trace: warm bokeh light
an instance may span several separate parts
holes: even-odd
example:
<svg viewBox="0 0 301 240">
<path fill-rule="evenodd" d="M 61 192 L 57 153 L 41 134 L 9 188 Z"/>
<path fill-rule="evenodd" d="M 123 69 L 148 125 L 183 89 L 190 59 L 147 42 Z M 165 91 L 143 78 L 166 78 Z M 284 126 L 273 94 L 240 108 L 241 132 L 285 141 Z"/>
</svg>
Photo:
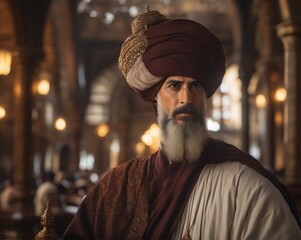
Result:
<svg viewBox="0 0 301 240">
<path fill-rule="evenodd" d="M 159 128 L 158 124 L 155 123 L 151 125 L 149 131 L 150 129 L 150 134 L 154 137 L 158 137 L 159 135 Z"/>
<path fill-rule="evenodd" d="M 158 124 L 154 123 L 145 131 L 141 138 L 142 143 L 141 143 L 142 145 L 140 145 L 139 146 L 139 142 L 136 146 L 136 152 L 138 152 L 142 151 L 142 146 L 143 144 L 145 148 L 146 145 L 149 149 L 151 153 L 156 151 L 158 149 L 160 140 L 159 139 L 159 133 L 160 133 Z M 137 147 L 139 148 L 141 149 L 137 149 Z"/>
<path fill-rule="evenodd" d="M 120 143 L 118 139 L 116 138 L 111 142 L 110 149 L 110 158 L 109 167 L 112 168 L 116 167 L 117 166 L 119 161 L 120 147 Z"/>
<path fill-rule="evenodd" d="M 141 139 L 145 145 L 150 146 L 153 144 L 153 140 L 152 136 L 148 133 L 147 133 L 143 134 L 143 135 Z"/>
<path fill-rule="evenodd" d="M 258 94 L 256 97 L 255 102 L 257 107 L 262 109 L 265 108 L 267 103 L 266 100 L 265 96 L 262 94 Z"/>
<path fill-rule="evenodd" d="M 278 110 L 275 114 L 275 121 L 276 125 L 281 126 L 283 123 L 283 114 L 279 111 Z"/>
<path fill-rule="evenodd" d="M 215 107 L 212 111 L 212 117 L 216 120 L 220 120 L 222 115 L 221 112 L 221 110 L 216 108 Z"/>
<path fill-rule="evenodd" d="M 100 124 L 97 128 L 97 135 L 102 138 L 103 137 L 104 137 L 108 134 L 109 130 L 109 126 L 106 124 Z"/>
<path fill-rule="evenodd" d="M 145 144 L 141 142 L 140 142 L 138 143 L 137 143 L 135 147 L 136 153 L 138 155 L 144 154 L 143 153 L 145 149 Z"/>
<path fill-rule="evenodd" d="M 156 145 L 157 147 L 159 140 L 159 128 L 157 124 L 155 123 L 149 127 L 149 128 L 143 135 L 141 138 L 142 141 L 145 145 L 150 146 Z"/>
<path fill-rule="evenodd" d="M 209 105 L 208 111 L 208 117 L 212 118 L 212 124 L 209 120 L 209 127 L 212 127 L 211 131 L 219 131 L 215 129 L 224 128 L 235 129 L 240 130 L 242 123 L 242 117 L 241 85 L 241 81 L 239 77 L 239 66 L 236 64 L 231 64 L 226 70 L 222 83 L 219 88 L 212 97 L 212 106 Z M 216 125 L 220 123 L 219 127 Z M 214 123 L 217 120 L 217 124 Z M 209 102 L 210 105 L 210 99 Z"/>
<path fill-rule="evenodd" d="M 275 98 L 276 102 L 283 102 L 285 101 L 287 96 L 287 92 L 285 88 L 283 87 L 281 87 L 277 89 L 275 93 Z"/>
<path fill-rule="evenodd" d="M 209 131 L 218 132 L 220 129 L 220 124 L 217 122 L 209 118 L 207 120 L 207 128 Z"/>
<path fill-rule="evenodd" d="M 55 122 L 55 128 L 60 131 L 63 131 L 66 127 L 66 122 L 64 118 L 58 118 Z"/>
<path fill-rule="evenodd" d="M 42 95 L 44 96 L 48 94 L 50 90 L 50 84 L 48 79 L 42 79 L 38 82 L 37 86 L 37 90 L 38 94 Z"/>
<path fill-rule="evenodd" d="M 219 94 L 217 93 L 213 95 L 212 98 L 212 103 L 213 107 L 218 108 L 222 107 L 221 106 L 221 98 Z"/>
<path fill-rule="evenodd" d="M 11 65 L 12 55 L 10 51 L 6 50 L 0 49 L 0 75 L 8 75 L 10 73 L 11 69 Z"/>
<path fill-rule="evenodd" d="M 6 113 L 5 108 L 2 106 L 0 106 L 0 119 L 3 119 L 5 117 Z"/>
</svg>

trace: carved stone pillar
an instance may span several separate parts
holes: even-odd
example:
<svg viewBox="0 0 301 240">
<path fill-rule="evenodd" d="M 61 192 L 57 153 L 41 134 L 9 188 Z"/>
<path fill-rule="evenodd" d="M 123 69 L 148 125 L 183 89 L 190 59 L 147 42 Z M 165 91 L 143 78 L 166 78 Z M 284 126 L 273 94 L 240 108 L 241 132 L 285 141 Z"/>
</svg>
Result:
<svg viewBox="0 0 301 240">
<path fill-rule="evenodd" d="M 285 86 L 287 90 L 287 99 L 284 106 L 284 130 L 285 152 L 285 180 L 287 184 L 301 184 L 301 130 L 300 126 L 301 122 L 301 53 L 301 21 L 293 21 L 288 19 L 277 26 L 277 32 L 283 43 L 285 52 L 285 58 L 284 56 L 285 63 L 284 74 Z"/>
<path fill-rule="evenodd" d="M 28 211 L 32 205 L 32 200 L 34 185 L 32 149 L 32 103 L 33 99 L 32 88 L 32 80 L 36 64 L 37 57 L 33 50 L 24 48 L 18 48 L 14 68 L 15 68 L 14 85 L 14 123 L 13 142 L 14 146 L 13 151 L 13 180 L 14 184 L 17 210 Z"/>
<path fill-rule="evenodd" d="M 65 109 L 64 110 L 69 116 L 67 120 L 70 127 L 70 135 L 68 142 L 71 149 L 69 164 L 78 169 L 80 152 L 80 122 L 79 111 L 77 103 L 79 101 L 77 98 L 78 87 L 77 83 L 76 66 L 74 48 L 73 29 L 75 27 L 72 22 L 72 13 L 70 10 L 70 6 L 68 1 L 52 0 L 51 13 L 54 17 L 62 21 L 54 21 L 54 26 L 57 44 L 57 59 L 59 64 L 60 86 L 60 99 L 64 104 Z"/>
<path fill-rule="evenodd" d="M 276 126 L 275 122 L 276 104 L 274 96 L 275 96 L 276 89 L 281 79 L 281 75 L 279 70 L 277 64 L 272 62 L 271 59 L 265 59 L 261 58 L 258 62 L 256 71 L 259 79 L 259 85 L 257 88 L 258 94 L 260 93 L 264 95 L 266 98 L 267 103 L 264 110 L 263 115 L 264 113 L 261 123 L 263 131 L 260 134 L 260 139 L 262 151 L 261 163 L 268 169 L 274 172 L 275 168 L 276 148 Z"/>
<path fill-rule="evenodd" d="M 248 88 L 251 77 L 253 73 L 253 69 L 245 70 L 247 69 L 241 69 L 239 72 L 239 78 L 241 79 L 242 83 L 242 132 L 242 149 L 247 152 L 249 152 L 250 142 L 249 136 L 250 134 L 249 129 L 250 125 L 249 114 L 250 109 L 249 104 L 249 97 Z"/>
<path fill-rule="evenodd" d="M 14 114 L 13 135 L 13 181 L 15 192 L 16 205 L 15 210 L 25 212 L 32 212 L 33 203 L 32 202 L 34 190 L 33 162 L 32 119 L 32 105 L 33 99 L 32 82 L 36 67 L 41 59 L 43 49 L 42 45 L 44 24 L 48 7 L 51 0 L 40 1 L 30 0 L 25 1 L 17 0 L 8 1 L 13 18 L 13 24 L 15 25 L 16 45 L 15 49 L 16 55 L 13 60 L 14 84 L 13 88 L 14 94 L 14 103 L 13 110 Z"/>
<path fill-rule="evenodd" d="M 262 162 L 265 167 L 274 171 L 275 165 L 275 147 L 276 137 L 275 133 L 276 129 L 274 118 L 275 118 L 275 105 L 274 96 L 277 85 L 280 81 L 281 65 L 280 58 L 281 60 L 281 54 L 279 46 L 281 47 L 281 43 L 277 37 L 275 31 L 275 25 L 278 19 L 277 10 L 277 6 L 273 0 L 258 0 L 253 2 L 257 21 L 256 30 L 257 28 L 255 41 L 258 52 L 258 58 L 256 70 L 259 80 L 261 88 L 260 90 L 265 96 L 267 100 L 267 105 L 265 109 L 265 116 L 263 124 L 265 131 L 261 133 L 262 151 Z"/>
</svg>

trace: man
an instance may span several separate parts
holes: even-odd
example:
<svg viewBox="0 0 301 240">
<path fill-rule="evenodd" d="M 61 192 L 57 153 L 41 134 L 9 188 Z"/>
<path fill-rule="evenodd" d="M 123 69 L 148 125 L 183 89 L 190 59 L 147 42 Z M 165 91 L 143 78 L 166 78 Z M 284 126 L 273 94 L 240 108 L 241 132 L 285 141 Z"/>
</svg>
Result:
<svg viewBox="0 0 301 240">
<path fill-rule="evenodd" d="M 65 233 L 64 239 L 236 239 L 301 239 L 298 216 L 292 200 L 286 189 L 276 178 L 249 155 L 226 143 L 210 138 L 205 123 L 206 101 L 220 85 L 225 71 L 225 59 L 220 42 L 209 30 L 200 24 L 190 20 L 178 19 L 168 19 L 156 11 L 148 10 L 132 23 L 132 34 L 123 44 L 119 60 L 119 66 L 130 86 L 144 99 L 152 104 L 156 111 L 161 132 L 160 138 L 161 144 L 159 151 L 151 155 L 129 161 L 106 173 L 95 187 L 84 199 L 74 219 Z"/>
</svg>

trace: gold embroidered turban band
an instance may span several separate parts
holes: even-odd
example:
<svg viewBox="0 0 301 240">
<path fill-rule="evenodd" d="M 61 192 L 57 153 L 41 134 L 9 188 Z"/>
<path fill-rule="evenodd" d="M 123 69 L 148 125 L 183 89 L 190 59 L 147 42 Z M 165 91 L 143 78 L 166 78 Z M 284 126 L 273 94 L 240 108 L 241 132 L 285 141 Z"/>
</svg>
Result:
<svg viewBox="0 0 301 240">
<path fill-rule="evenodd" d="M 168 19 L 157 11 L 151 11 L 147 8 L 145 13 L 140 14 L 132 23 L 132 35 L 127 38 L 122 46 L 119 58 L 119 68 L 125 77 L 129 85 L 136 90 L 141 97 L 147 101 L 152 102 L 157 94 L 164 81 L 168 76 L 182 76 L 191 77 L 200 80 L 206 92 L 207 98 L 211 96 L 219 86 L 225 72 L 225 58 L 222 46 L 219 40 L 204 26 L 194 21 L 186 19 Z"/>
</svg>

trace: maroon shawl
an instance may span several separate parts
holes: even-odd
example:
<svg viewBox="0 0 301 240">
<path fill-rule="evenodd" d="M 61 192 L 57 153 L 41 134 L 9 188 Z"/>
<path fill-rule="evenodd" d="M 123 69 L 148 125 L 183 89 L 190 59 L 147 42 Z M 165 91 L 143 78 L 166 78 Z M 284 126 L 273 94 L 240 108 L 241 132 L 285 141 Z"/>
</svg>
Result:
<svg viewBox="0 0 301 240">
<path fill-rule="evenodd" d="M 298 214 L 293 201 L 285 187 L 276 179 L 274 175 L 260 165 L 257 160 L 233 146 L 217 140 L 210 139 L 208 142 L 204 152 L 198 162 L 191 164 L 169 164 L 165 157 L 161 152 L 157 152 L 151 156 L 130 161 L 116 168 L 109 171 L 100 181 L 97 185 L 87 196 L 81 205 L 78 212 L 67 230 L 63 239 L 171 239 L 174 230 L 183 212 L 191 192 L 203 168 L 207 164 L 215 164 L 230 161 L 238 161 L 248 166 L 267 178 L 279 189 L 289 206 L 299 225 Z"/>
<path fill-rule="evenodd" d="M 167 160 L 162 153 L 155 159 L 154 166 L 155 166 L 154 175 L 150 183 L 150 218 L 148 228 L 145 235 L 145 239 L 171 239 L 176 226 L 183 212 L 191 192 L 203 168 L 207 164 L 215 164 L 230 161 L 237 161 L 253 169 L 271 181 L 279 190 L 288 204 L 296 220 L 300 226 L 297 209 L 293 200 L 284 185 L 278 181 L 274 175 L 266 169 L 255 159 L 251 156 L 231 145 L 221 141 L 213 139 L 210 139 L 207 144 L 204 152 L 197 163 L 189 164 L 169 164 Z"/>
</svg>

